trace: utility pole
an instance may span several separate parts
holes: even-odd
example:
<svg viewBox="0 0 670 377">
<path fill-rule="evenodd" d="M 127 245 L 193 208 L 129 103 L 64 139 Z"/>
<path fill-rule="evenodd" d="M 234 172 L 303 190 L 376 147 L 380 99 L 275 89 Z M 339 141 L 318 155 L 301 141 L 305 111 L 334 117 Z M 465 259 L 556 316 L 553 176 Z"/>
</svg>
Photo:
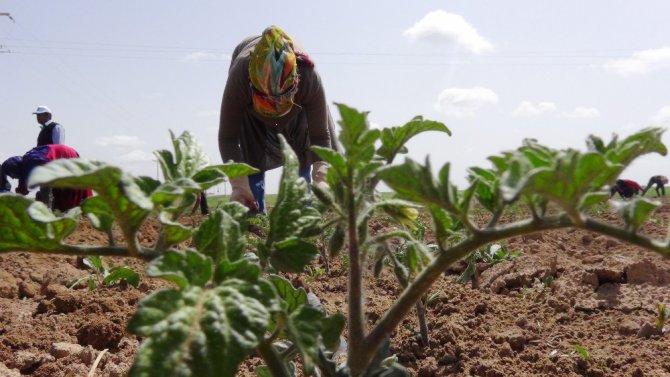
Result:
<svg viewBox="0 0 670 377">
<path fill-rule="evenodd" d="M 0 16 L 5 16 L 9 18 L 12 22 L 16 22 L 15 21 L 10 14 L 11 13 L 5 12 L 0 12 Z"/>
</svg>

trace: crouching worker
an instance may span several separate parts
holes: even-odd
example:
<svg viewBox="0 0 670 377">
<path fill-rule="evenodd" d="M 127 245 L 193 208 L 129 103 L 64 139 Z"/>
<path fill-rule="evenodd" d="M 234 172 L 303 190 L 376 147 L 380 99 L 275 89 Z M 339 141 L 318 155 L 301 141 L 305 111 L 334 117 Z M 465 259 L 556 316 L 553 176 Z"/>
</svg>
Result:
<svg viewBox="0 0 670 377">
<path fill-rule="evenodd" d="M 643 197 L 651 187 L 655 185 L 655 190 L 658 196 L 656 197 L 665 196 L 665 190 L 664 185 L 668 183 L 668 177 L 661 175 L 656 175 L 651 177 L 647 185 L 642 192 Z"/>
<path fill-rule="evenodd" d="M 626 180 L 618 179 L 615 185 L 611 188 L 610 193 L 610 200 L 617 192 L 623 198 L 629 199 L 638 194 L 642 189 L 640 185 L 634 181 L 630 180 Z"/>
<path fill-rule="evenodd" d="M 4 181 L 7 176 L 19 181 L 16 192 L 26 196 L 29 192 L 27 186 L 27 180 L 30 174 L 35 167 L 40 166 L 52 161 L 64 158 L 78 158 L 79 154 L 71 147 L 64 145 L 49 144 L 35 147 L 22 156 L 14 156 L 4 161 L 1 168 Z M 52 189 L 42 189 L 36 194 L 36 199 L 43 202 L 48 205 L 51 209 L 63 211 L 79 206 L 84 199 L 92 195 L 91 190 L 83 189 L 71 189 L 56 188 Z"/>
<path fill-rule="evenodd" d="M 307 54 L 279 27 L 270 26 L 261 35 L 245 39 L 234 49 L 222 100 L 219 130 L 219 148 L 223 161 L 244 162 L 260 170 L 257 174 L 231 179 L 232 192 L 229 200 L 240 202 L 254 211 L 265 213 L 265 172 L 283 165 L 283 156 L 280 149 L 279 134 L 283 135 L 296 154 L 300 163 L 299 174 L 310 184 L 324 182 L 328 165 L 310 151 L 310 146 L 317 146 L 337 150 L 338 146 L 335 138 L 334 123 L 329 111 L 321 78 Z"/>
</svg>

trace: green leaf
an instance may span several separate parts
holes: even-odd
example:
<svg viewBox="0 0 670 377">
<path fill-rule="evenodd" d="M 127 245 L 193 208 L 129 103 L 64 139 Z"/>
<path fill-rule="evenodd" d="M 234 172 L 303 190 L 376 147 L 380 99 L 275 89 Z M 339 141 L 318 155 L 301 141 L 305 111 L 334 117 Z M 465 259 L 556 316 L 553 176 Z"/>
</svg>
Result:
<svg viewBox="0 0 670 377">
<path fill-rule="evenodd" d="M 43 204 L 34 202 L 32 200 L 19 195 L 11 194 L 0 195 L 0 251 L 21 251 L 25 250 L 40 251 L 58 250 L 62 248 L 61 243 L 62 239 L 54 239 L 55 233 L 50 235 L 49 224 L 34 221 L 29 215 L 29 209 L 31 205 L 43 206 Z"/>
<path fill-rule="evenodd" d="M 429 120 L 424 120 L 422 116 L 416 116 L 411 121 L 400 127 L 386 128 L 382 130 L 381 139 L 382 145 L 376 152 L 385 159 L 387 163 L 391 163 L 398 153 L 406 153 L 406 149 L 404 145 L 413 137 L 423 132 L 430 131 L 436 131 L 443 132 L 451 136 L 451 132 L 443 123 Z"/>
<path fill-rule="evenodd" d="M 423 166 L 408 158 L 401 165 L 386 167 L 379 170 L 378 175 L 386 184 L 396 191 L 397 195 L 404 199 L 416 202 L 428 204 L 434 204 L 446 208 L 453 206 L 449 198 L 448 189 L 435 181 L 428 160 L 424 166 Z"/>
<path fill-rule="evenodd" d="M 551 169 L 537 169 L 530 174 L 525 192 L 536 194 L 556 201 L 568 211 L 578 207 L 581 199 L 584 194 L 599 188 L 606 182 L 617 176 L 620 171 L 620 166 L 614 166 L 608 163 L 601 154 L 593 153 L 581 154 L 575 151 L 567 151 L 556 163 L 555 167 Z"/>
<path fill-rule="evenodd" d="M 239 260 L 232 262 L 223 259 L 217 266 L 215 270 L 215 274 L 214 278 L 217 283 L 220 283 L 225 280 L 230 279 L 237 279 L 252 282 L 256 281 L 260 275 L 260 268 L 258 264 L 246 259 L 239 259 Z"/>
<path fill-rule="evenodd" d="M 579 207 L 578 207 L 580 211 L 584 211 L 596 204 L 606 202 L 610 196 L 606 193 L 602 192 L 593 192 L 583 195 L 579 203 Z"/>
<path fill-rule="evenodd" d="M 219 209 L 211 213 L 209 217 L 204 221 L 195 232 L 193 239 L 197 249 L 204 254 L 209 256 L 216 262 L 223 259 L 227 260 L 231 262 L 240 259 L 245 252 L 246 242 L 246 224 L 243 226 L 232 216 L 227 212 Z"/>
<path fill-rule="evenodd" d="M 658 153 L 664 157 L 667 153 L 667 149 L 661 139 L 665 130 L 660 128 L 646 128 L 628 137 L 621 142 L 617 144 L 616 139 L 610 144 L 605 156 L 609 161 L 615 164 L 621 164 L 626 166 L 636 158 L 647 153 Z"/>
<path fill-rule="evenodd" d="M 165 280 L 170 281 L 178 285 L 180 289 L 184 290 L 190 286 L 203 286 L 211 280 L 212 276 L 212 261 L 209 257 L 192 250 L 180 251 L 170 250 L 160 257 L 152 261 L 147 268 L 147 275 L 154 277 L 159 277 Z"/>
<path fill-rule="evenodd" d="M 413 241 L 415 242 L 408 242 L 407 245 L 406 252 L 407 256 L 406 261 L 410 274 L 409 277 L 410 281 L 412 280 L 429 265 L 433 258 L 432 254 L 431 254 L 429 249 L 423 244 L 420 242 Z"/>
<path fill-rule="evenodd" d="M 114 220 L 113 212 L 111 208 L 101 196 L 94 196 L 86 199 L 82 204 L 81 209 L 90 221 L 94 228 L 103 232 L 110 234 L 112 231 L 112 227 Z"/>
<path fill-rule="evenodd" d="M 31 218 L 36 221 L 47 225 L 47 237 L 54 240 L 63 240 L 77 229 L 79 222 L 81 213 L 81 209 L 77 207 L 70 210 L 60 217 L 56 216 L 49 210 L 47 206 L 40 202 L 36 202 L 28 208 L 28 212 Z"/>
<path fill-rule="evenodd" d="M 273 267 L 279 271 L 288 272 L 302 272 L 305 266 L 315 258 L 318 254 L 318 249 L 314 244 L 298 238 L 290 238 L 273 244 L 273 250 L 270 257 L 270 261 Z"/>
<path fill-rule="evenodd" d="M 344 246 L 345 242 L 346 235 L 345 230 L 342 224 L 337 224 L 335 228 L 331 237 L 330 237 L 328 245 L 329 255 L 330 258 L 335 258 L 340 252 Z"/>
<path fill-rule="evenodd" d="M 191 238 L 193 233 L 193 229 L 180 223 L 169 220 L 169 216 L 164 212 L 162 212 L 159 217 L 159 220 L 162 226 L 162 235 L 164 238 L 166 248 L 173 245 L 177 244 Z"/>
<path fill-rule="evenodd" d="M 113 267 L 109 272 L 109 274 L 104 278 L 103 283 L 108 286 L 117 284 L 122 281 L 125 281 L 129 284 L 136 288 L 139 286 L 140 279 L 140 275 L 129 267 Z"/>
<path fill-rule="evenodd" d="M 319 212 L 310 205 L 310 195 L 307 183 L 298 173 L 298 159 L 282 135 L 278 135 L 284 156 L 284 166 L 275 206 L 269 216 L 270 230 L 264 247 L 270 252 L 270 261 L 274 267 L 281 271 L 291 271 L 298 272 L 318 253 L 316 246 L 307 241 L 298 239 L 312 236 L 321 232 L 320 224 L 321 216 Z"/>
<path fill-rule="evenodd" d="M 306 372 L 309 373 L 314 369 L 314 361 L 318 358 L 319 346 L 319 336 L 322 330 L 322 320 L 324 316 L 322 312 L 315 308 L 308 306 L 302 306 L 299 310 L 294 312 L 288 317 L 287 326 L 288 333 L 291 340 L 298 348 L 302 357 L 303 364 Z"/>
<path fill-rule="evenodd" d="M 141 300 L 138 312 L 129 320 L 128 328 L 130 332 L 145 338 L 137 353 L 134 364 L 129 375 L 133 377 L 168 376 L 227 377 L 235 376 L 240 363 L 251 354 L 263 337 L 270 323 L 271 316 L 270 312 L 277 309 L 274 290 L 268 282 L 260 280 L 252 283 L 231 279 L 212 289 L 205 289 L 193 285 L 182 291 L 172 290 L 163 290 L 152 294 Z"/>
<path fill-rule="evenodd" d="M 282 309 L 287 313 L 292 313 L 301 307 L 307 304 L 307 295 L 304 288 L 300 287 L 295 289 L 288 279 L 285 278 L 278 275 L 271 275 L 267 278 L 274 286 L 282 302 Z"/>
<path fill-rule="evenodd" d="M 623 218 L 627 229 L 632 232 L 636 232 L 647 220 L 654 211 L 662 205 L 659 201 L 644 198 L 640 198 L 635 200 L 626 202 L 614 202 L 617 209 Z"/>
<path fill-rule="evenodd" d="M 106 269 L 103 264 L 102 259 L 100 256 L 90 256 L 83 259 L 83 263 L 87 266 L 92 269 L 97 273 L 103 275 L 106 273 Z"/>
<path fill-rule="evenodd" d="M 135 234 L 153 208 L 153 204 L 140 187 L 134 178 L 123 174 L 119 168 L 109 166 L 103 163 L 76 159 L 59 159 L 34 169 L 29 180 L 30 186 L 43 185 L 64 188 L 89 188 L 95 191 L 109 207 L 120 225 L 126 234 Z"/>
<path fill-rule="evenodd" d="M 199 171 L 193 175 L 192 179 L 199 184 L 203 190 L 208 188 L 219 182 L 221 178 L 229 177 L 229 179 L 254 174 L 260 171 L 244 163 L 231 163 L 233 162 L 220 165 L 209 166 Z"/>
<path fill-rule="evenodd" d="M 146 196 L 150 196 L 161 184 L 161 182 L 153 178 L 146 176 L 141 176 L 139 177 L 135 177 L 135 181 L 138 186 L 143 192 Z"/>
<path fill-rule="evenodd" d="M 346 320 L 345 316 L 339 313 L 337 313 L 326 317 L 322 319 L 322 330 L 321 334 L 324 347 L 328 350 L 332 352 L 336 351 L 339 346 L 340 342 L 340 338 L 346 324 Z"/>
</svg>

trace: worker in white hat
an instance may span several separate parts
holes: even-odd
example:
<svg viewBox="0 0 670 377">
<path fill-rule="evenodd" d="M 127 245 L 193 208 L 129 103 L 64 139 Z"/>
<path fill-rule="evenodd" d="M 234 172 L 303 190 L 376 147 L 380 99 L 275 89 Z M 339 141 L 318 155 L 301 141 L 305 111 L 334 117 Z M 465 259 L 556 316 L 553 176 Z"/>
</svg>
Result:
<svg viewBox="0 0 670 377">
<path fill-rule="evenodd" d="M 37 121 L 41 126 L 41 130 L 38 136 L 37 142 L 37 146 L 41 146 L 51 144 L 64 144 L 65 136 L 65 131 L 63 126 L 53 121 L 51 110 L 46 106 L 38 106 L 36 110 L 32 113 L 36 115 Z"/>
</svg>

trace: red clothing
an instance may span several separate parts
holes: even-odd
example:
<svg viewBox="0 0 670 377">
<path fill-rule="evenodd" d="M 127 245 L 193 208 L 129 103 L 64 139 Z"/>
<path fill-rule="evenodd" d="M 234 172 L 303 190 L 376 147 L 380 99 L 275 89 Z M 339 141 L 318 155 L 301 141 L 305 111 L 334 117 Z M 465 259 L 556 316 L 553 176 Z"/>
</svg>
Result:
<svg viewBox="0 0 670 377">
<path fill-rule="evenodd" d="M 626 184 L 629 187 L 633 189 L 638 191 L 642 190 L 642 188 L 637 182 L 630 180 L 623 180 Z"/>
<path fill-rule="evenodd" d="M 17 192 L 26 195 L 28 191 L 26 186 L 26 182 L 29 175 L 35 167 L 40 166 L 52 161 L 64 158 L 79 158 L 77 151 L 68 146 L 60 144 L 47 144 L 49 145 L 38 146 L 27 152 L 21 157 L 13 157 L 7 160 L 3 164 L 4 173 L 11 177 L 19 180 L 19 185 Z M 92 191 L 89 189 L 75 189 L 55 188 L 51 191 L 53 196 L 52 209 L 57 209 L 61 211 L 65 211 L 80 205 L 85 198 L 92 196 Z"/>
</svg>

